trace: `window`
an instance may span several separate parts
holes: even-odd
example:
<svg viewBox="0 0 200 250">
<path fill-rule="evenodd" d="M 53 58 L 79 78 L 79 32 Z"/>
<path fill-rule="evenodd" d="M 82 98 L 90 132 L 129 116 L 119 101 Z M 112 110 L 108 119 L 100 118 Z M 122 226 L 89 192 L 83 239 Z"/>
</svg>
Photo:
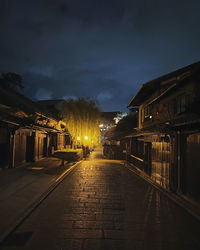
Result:
<svg viewBox="0 0 200 250">
<path fill-rule="evenodd" d="M 172 114 L 179 114 L 187 111 L 188 107 L 190 106 L 191 100 L 190 95 L 181 95 L 179 96 L 170 103 L 169 104 L 168 109 L 169 107 L 169 113 Z"/>
<path fill-rule="evenodd" d="M 185 112 L 189 106 L 190 104 L 190 100 L 189 95 L 182 95 L 178 97 L 177 100 L 177 112 L 178 114 L 181 113 Z"/>
<path fill-rule="evenodd" d="M 147 105 L 149 106 L 144 107 L 143 112 L 142 122 L 152 119 L 152 105 Z"/>
<path fill-rule="evenodd" d="M 168 110 L 170 115 L 173 115 L 175 112 L 175 104 L 174 100 L 172 101 L 168 104 Z"/>
<path fill-rule="evenodd" d="M 146 106 L 144 109 L 144 118 L 148 118 L 150 115 L 150 111 L 149 106 Z"/>
</svg>

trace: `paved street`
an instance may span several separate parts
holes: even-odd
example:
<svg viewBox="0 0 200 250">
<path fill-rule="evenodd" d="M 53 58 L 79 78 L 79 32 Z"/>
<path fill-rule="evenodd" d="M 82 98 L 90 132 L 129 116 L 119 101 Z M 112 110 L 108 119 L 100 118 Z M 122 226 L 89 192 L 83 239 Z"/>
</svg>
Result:
<svg viewBox="0 0 200 250">
<path fill-rule="evenodd" d="M 70 168 L 76 163 L 67 163 L 63 166 L 61 166 L 62 160 L 54 157 L 48 157 L 36 162 L 28 164 L 19 168 L 8 169 L 0 170 L 0 242 L 25 216 L 30 209 L 36 204 L 47 191 L 53 187 L 66 171 L 70 170 Z"/>
<path fill-rule="evenodd" d="M 141 250 L 155 250 L 160 249 L 173 250 L 195 250 L 200 249 L 200 222 L 195 219 L 189 214 L 145 181 L 128 170 L 121 161 L 107 160 L 103 159 L 100 151 L 98 152 L 93 152 L 89 159 L 85 161 L 72 172 L 66 178 L 47 198 L 17 230 L 4 245 L 1 249 L 11 249 L 15 250 L 32 249 L 92 250 L 96 250 L 100 249 L 105 250 Z"/>
</svg>

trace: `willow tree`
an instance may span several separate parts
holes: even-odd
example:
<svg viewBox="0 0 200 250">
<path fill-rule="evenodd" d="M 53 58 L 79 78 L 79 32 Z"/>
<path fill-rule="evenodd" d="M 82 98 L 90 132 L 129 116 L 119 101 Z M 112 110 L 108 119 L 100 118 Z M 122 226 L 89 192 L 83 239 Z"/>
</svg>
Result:
<svg viewBox="0 0 200 250">
<path fill-rule="evenodd" d="M 99 144 L 100 142 L 100 131 L 99 127 L 100 119 L 100 114 L 101 114 L 100 110 L 95 102 L 91 100 L 87 100 L 83 98 L 79 98 L 81 99 L 75 100 L 71 99 L 63 103 L 62 109 L 61 110 L 60 115 L 62 119 L 66 124 L 66 126 L 72 138 L 74 146 L 81 145 L 92 147 Z"/>
</svg>

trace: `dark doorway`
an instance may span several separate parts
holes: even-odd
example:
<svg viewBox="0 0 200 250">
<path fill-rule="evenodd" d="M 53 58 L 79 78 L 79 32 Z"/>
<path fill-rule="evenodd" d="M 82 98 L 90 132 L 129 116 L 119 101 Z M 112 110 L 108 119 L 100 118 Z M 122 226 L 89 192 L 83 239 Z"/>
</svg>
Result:
<svg viewBox="0 0 200 250">
<path fill-rule="evenodd" d="M 200 189 L 200 183 L 199 179 L 200 173 L 200 168 L 199 164 L 200 160 L 200 134 L 193 134 L 188 136 L 186 140 L 187 144 L 185 147 L 185 153 L 186 151 L 185 155 L 184 153 L 185 159 L 183 167 L 186 170 L 184 171 L 185 177 L 184 175 L 185 188 L 183 189 L 184 193 L 193 199 L 197 202 L 200 202 L 200 197 L 199 193 Z"/>
<path fill-rule="evenodd" d="M 9 143 L 4 143 L 6 144 L 0 144 L 0 168 L 3 168 L 8 166 L 9 160 Z"/>
<path fill-rule="evenodd" d="M 9 145 L 10 147 L 9 138 L 9 132 L 7 128 L 1 127 L 0 128 L 0 168 L 3 168 L 8 167 L 9 161 Z"/>
<path fill-rule="evenodd" d="M 34 132 L 31 136 L 27 136 L 26 145 L 26 160 L 27 162 L 31 162 L 34 161 L 35 157 L 35 149 L 34 151 L 35 145 L 35 135 Z"/>
<path fill-rule="evenodd" d="M 47 157 L 47 137 L 46 137 L 44 138 L 43 139 L 43 157 Z"/>
</svg>

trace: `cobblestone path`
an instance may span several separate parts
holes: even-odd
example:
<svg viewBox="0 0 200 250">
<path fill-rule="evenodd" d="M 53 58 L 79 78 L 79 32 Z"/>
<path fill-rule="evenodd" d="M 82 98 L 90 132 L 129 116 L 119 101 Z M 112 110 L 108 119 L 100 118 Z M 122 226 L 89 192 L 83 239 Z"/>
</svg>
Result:
<svg viewBox="0 0 200 250">
<path fill-rule="evenodd" d="M 89 160 L 85 161 L 73 171 L 17 230 L 2 249 L 11 249 L 15 250 L 32 249 L 37 250 L 44 249 L 75 250 L 141 250 L 165 250 L 195 250 L 200 249 L 200 223 L 185 211 L 141 178 L 136 176 L 123 166 L 122 162 L 102 159 L 100 154 L 94 152 Z"/>
</svg>

